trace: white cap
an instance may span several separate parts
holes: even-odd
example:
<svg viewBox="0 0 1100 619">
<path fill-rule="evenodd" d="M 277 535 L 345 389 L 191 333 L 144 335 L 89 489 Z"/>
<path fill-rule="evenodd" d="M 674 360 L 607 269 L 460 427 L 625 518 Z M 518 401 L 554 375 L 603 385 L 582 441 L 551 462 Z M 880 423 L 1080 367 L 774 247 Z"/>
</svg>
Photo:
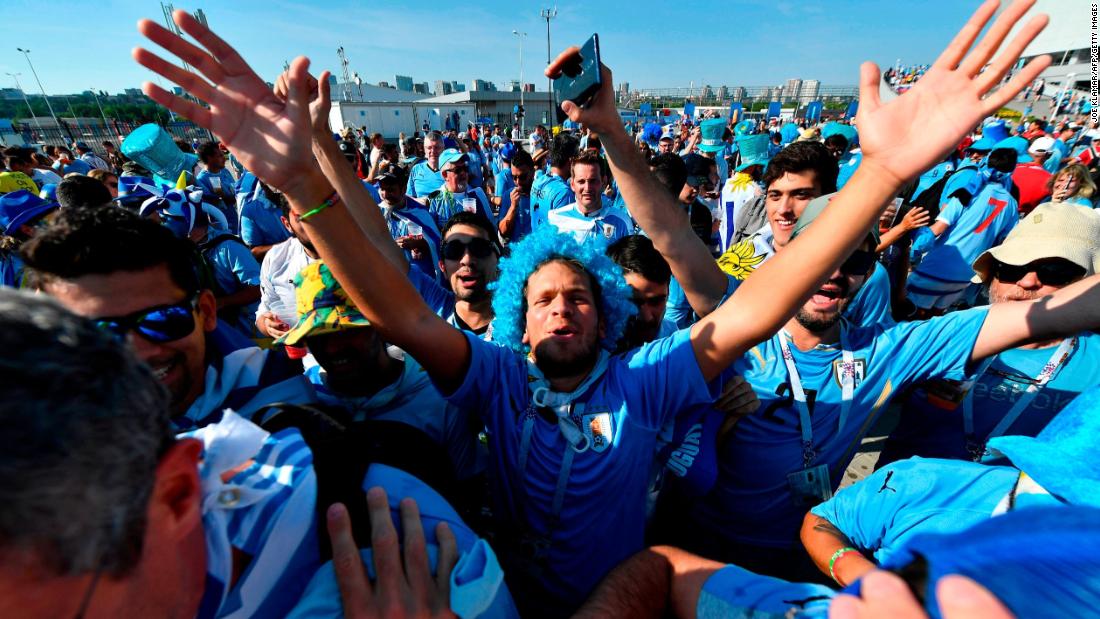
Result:
<svg viewBox="0 0 1100 619">
<path fill-rule="evenodd" d="M 1042 154 L 1051 152 L 1054 144 L 1054 139 L 1045 135 L 1035 139 L 1028 148 L 1028 152 L 1032 154 Z"/>
<path fill-rule="evenodd" d="M 1018 223 L 1001 244 L 984 252 L 972 265 L 976 275 L 974 283 L 988 282 L 992 275 L 994 263 L 1001 262 L 1015 266 L 1023 266 L 1040 259 L 1059 258 L 1069 261 L 1085 269 L 1086 275 L 1092 275 L 1100 271 L 1100 213 L 1088 207 L 1062 202 L 1053 202 L 1040 205 Z"/>
</svg>

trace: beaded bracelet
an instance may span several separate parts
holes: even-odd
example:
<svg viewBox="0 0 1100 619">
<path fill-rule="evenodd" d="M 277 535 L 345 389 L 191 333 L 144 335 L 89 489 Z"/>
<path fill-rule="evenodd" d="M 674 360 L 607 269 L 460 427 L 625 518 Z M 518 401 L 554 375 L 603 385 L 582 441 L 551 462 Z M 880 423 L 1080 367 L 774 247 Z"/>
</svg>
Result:
<svg viewBox="0 0 1100 619">
<path fill-rule="evenodd" d="M 302 214 L 297 216 L 298 221 L 302 222 L 339 202 L 340 199 L 338 193 L 335 191 L 317 207 Z"/>
<path fill-rule="evenodd" d="M 857 549 L 850 547 L 844 547 L 834 552 L 829 561 L 829 574 L 834 581 L 843 586 L 845 585 L 845 583 L 841 583 L 837 577 L 834 570 L 836 562 L 843 556 L 849 553 L 855 553 L 860 554 Z"/>
</svg>

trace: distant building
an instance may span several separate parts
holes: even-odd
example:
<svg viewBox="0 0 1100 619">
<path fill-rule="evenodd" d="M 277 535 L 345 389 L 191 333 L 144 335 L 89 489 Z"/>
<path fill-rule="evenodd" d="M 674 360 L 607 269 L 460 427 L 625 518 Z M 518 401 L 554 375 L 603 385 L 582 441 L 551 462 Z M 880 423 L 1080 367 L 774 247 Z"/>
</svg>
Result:
<svg viewBox="0 0 1100 619">
<path fill-rule="evenodd" d="M 523 86 L 523 92 L 535 92 L 535 84 L 533 83 L 525 83 Z"/>
<path fill-rule="evenodd" d="M 139 88 L 128 88 L 123 90 L 125 96 L 136 97 L 144 96 L 143 91 Z"/>
<path fill-rule="evenodd" d="M 413 92 L 413 82 L 411 76 L 395 75 L 394 80 L 397 89 L 402 91 L 409 92 Z"/>
<path fill-rule="evenodd" d="M 797 101 L 799 96 L 802 85 L 802 80 L 797 78 L 788 79 L 782 89 L 782 93 L 779 99 L 785 102 Z"/>
<path fill-rule="evenodd" d="M 729 94 L 729 98 L 734 102 L 739 102 L 744 99 L 746 95 L 746 91 L 745 87 L 738 86 L 730 89 Z"/>
<path fill-rule="evenodd" d="M 378 87 L 383 88 L 394 88 L 386 81 L 382 81 L 378 82 Z"/>
<path fill-rule="evenodd" d="M 460 82 L 451 80 L 450 84 L 451 86 L 451 92 L 453 93 L 460 92 L 464 92 L 466 88 L 464 84 Z"/>
<path fill-rule="evenodd" d="M 629 94 L 630 90 L 629 82 L 620 82 L 618 91 L 621 95 L 625 96 Z"/>
<path fill-rule="evenodd" d="M 803 80 L 799 94 L 799 103 L 804 105 L 817 100 L 820 90 L 820 81 L 811 79 L 809 80 Z"/>
<path fill-rule="evenodd" d="M 509 80 L 508 86 L 506 90 L 508 92 L 521 92 L 520 83 L 518 80 Z"/>
<path fill-rule="evenodd" d="M 1020 56 L 1025 63 L 1042 54 L 1050 54 L 1053 60 L 1050 66 L 1039 75 L 1046 83 L 1043 96 L 1058 97 L 1065 85 L 1088 94 L 1090 90 L 1091 60 L 1092 32 L 1084 3 L 1066 2 L 1062 0 L 1038 0 L 1033 10 L 1033 14 L 1046 13 L 1051 17 L 1048 26 L 1031 41 Z M 1004 10 L 1003 5 L 997 13 Z"/>
<path fill-rule="evenodd" d="M 428 82 L 421 82 L 413 84 L 413 92 L 417 94 L 430 95 Z"/>
<path fill-rule="evenodd" d="M 477 79 L 471 80 L 471 86 L 470 90 L 475 92 L 496 91 L 497 89 L 494 83 L 485 80 Z"/>
<path fill-rule="evenodd" d="M 449 81 L 437 80 L 435 82 L 434 94 L 437 96 L 448 94 L 452 94 L 453 90 L 451 83 Z"/>
</svg>

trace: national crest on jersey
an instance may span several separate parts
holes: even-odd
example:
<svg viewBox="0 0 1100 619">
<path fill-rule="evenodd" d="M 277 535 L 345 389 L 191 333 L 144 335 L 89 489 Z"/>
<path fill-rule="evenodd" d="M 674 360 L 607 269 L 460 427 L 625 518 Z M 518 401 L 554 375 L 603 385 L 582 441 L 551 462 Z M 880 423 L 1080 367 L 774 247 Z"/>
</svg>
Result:
<svg viewBox="0 0 1100 619">
<path fill-rule="evenodd" d="M 866 360 L 862 358 L 852 360 L 851 364 L 845 363 L 843 359 L 838 359 L 833 362 L 833 375 L 837 385 L 842 388 L 846 381 L 846 377 L 850 376 L 854 379 L 853 388 L 858 388 L 864 379 L 866 372 Z"/>
<path fill-rule="evenodd" d="M 581 424 L 584 434 L 589 441 L 590 447 L 594 452 L 601 453 L 606 450 L 613 441 L 613 421 L 610 412 L 596 412 L 585 414 L 581 416 Z"/>
</svg>

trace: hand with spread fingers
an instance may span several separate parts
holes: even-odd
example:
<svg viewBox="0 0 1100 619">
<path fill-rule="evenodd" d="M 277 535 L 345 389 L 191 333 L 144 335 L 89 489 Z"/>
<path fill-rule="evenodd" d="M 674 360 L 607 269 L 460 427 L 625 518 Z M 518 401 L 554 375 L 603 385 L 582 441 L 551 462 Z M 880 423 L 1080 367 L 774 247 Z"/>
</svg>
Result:
<svg viewBox="0 0 1100 619">
<path fill-rule="evenodd" d="M 210 130 L 222 141 L 245 167 L 267 183 L 290 195 L 312 196 L 307 187 L 322 176 L 313 160 L 311 126 L 308 105 L 308 59 L 299 56 L 292 62 L 287 75 L 287 83 L 292 96 L 282 99 L 277 96 L 232 47 L 186 12 L 178 10 L 172 14 L 176 24 L 205 48 L 198 47 L 153 21 L 144 18 L 138 24 L 138 30 L 149 39 L 191 66 L 201 75 L 185 70 L 142 48 L 135 48 L 133 55 L 137 62 L 181 87 L 210 108 L 172 94 L 157 85 L 147 82 L 143 85 L 144 92 L 156 102 Z"/>
<path fill-rule="evenodd" d="M 352 527 L 346 508 L 338 503 L 328 509 L 327 524 L 333 551 L 333 565 L 344 611 L 344 616 L 353 619 L 447 618 L 456 616 L 449 609 L 450 576 L 457 559 L 456 538 L 444 522 L 436 527 L 439 550 L 436 574 L 433 578 L 429 564 L 425 539 L 416 502 L 405 498 L 400 505 L 401 523 L 404 534 L 403 550 L 392 521 L 385 491 L 379 487 L 369 489 L 367 497 L 372 530 L 371 545 L 376 577 L 373 585 L 367 577 L 358 546 L 352 535 Z"/>
<path fill-rule="evenodd" d="M 855 119 L 863 156 L 862 166 L 872 167 L 901 184 L 923 172 L 954 148 L 969 131 L 985 118 L 998 110 L 1038 76 L 1051 62 L 1049 55 L 1035 58 L 1004 85 L 997 88 L 1004 75 L 1013 67 L 1026 47 L 1045 26 L 1048 20 L 1047 15 L 1036 15 L 1024 24 L 1014 38 L 996 55 L 1007 35 L 1033 4 L 1035 0 L 1018 0 L 1004 10 L 979 43 L 970 49 L 999 6 L 998 0 L 987 0 L 972 16 L 930 68 L 911 89 L 884 105 L 879 98 L 880 70 L 868 61 L 861 66 L 859 110 Z"/>
</svg>

